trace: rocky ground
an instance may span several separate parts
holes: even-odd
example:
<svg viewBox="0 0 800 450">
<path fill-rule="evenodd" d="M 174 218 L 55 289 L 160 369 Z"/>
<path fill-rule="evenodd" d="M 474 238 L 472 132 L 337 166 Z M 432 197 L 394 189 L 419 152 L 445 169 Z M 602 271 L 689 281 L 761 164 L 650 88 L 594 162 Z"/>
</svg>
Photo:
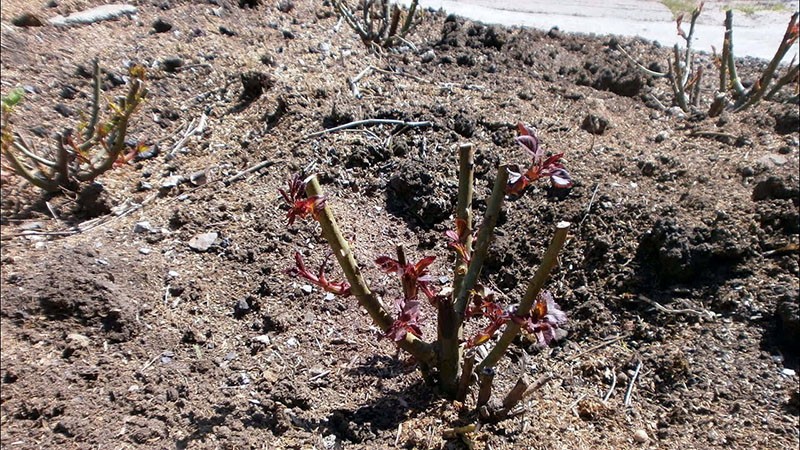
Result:
<svg viewBox="0 0 800 450">
<path fill-rule="evenodd" d="M 676 448 L 796 448 L 798 443 L 798 330 L 798 246 L 800 242 L 798 105 L 767 101 L 745 112 L 707 118 L 716 75 L 707 76 L 697 114 L 676 112 L 667 81 L 644 76 L 614 48 L 621 44 L 644 65 L 663 70 L 669 51 L 652 42 L 484 26 L 427 10 L 409 45 L 383 54 L 370 53 L 324 2 L 138 1 L 135 16 L 71 27 L 11 25 L 26 12 L 43 21 L 100 4 L 93 0 L 42 2 L 7 0 L 2 2 L 2 94 L 23 86 L 26 96 L 10 118 L 14 128 L 42 150 L 53 146 L 53 134 L 80 122 L 91 101 L 90 61 L 98 56 L 104 69 L 104 96 L 122 95 L 129 64 L 148 66 L 149 98 L 131 127 L 130 138 L 158 150 L 108 173 L 82 192 L 46 197 L 4 168 L 2 174 L 2 261 L 0 438 L 7 448 Z M 327 296 L 284 273 L 299 250 L 314 268 L 327 252 L 313 224 L 288 226 L 277 189 L 303 167 L 319 173 L 329 201 L 375 292 L 390 298 L 397 286 L 370 263 L 402 243 L 413 258 L 435 253 L 434 279 L 446 284 L 452 255 L 445 246 L 456 196 L 456 147 L 465 141 L 476 145 L 476 207 L 481 215 L 499 162 L 526 164 L 526 154 L 513 142 L 519 120 L 537 128 L 545 149 L 563 153 L 576 185 L 565 192 L 541 184 L 507 205 L 483 274 L 509 304 L 516 302 L 538 264 L 557 221 L 571 221 L 571 234 L 548 286 L 569 317 L 568 336 L 549 350 L 518 341 L 498 369 L 498 393 L 507 390 L 521 374 L 553 377 L 524 402 L 526 413 L 454 439 L 445 430 L 476 422 L 468 409 L 442 399 L 351 300 Z M 382 125 L 312 136 L 315 132 L 354 120 L 374 118 L 432 122 L 432 126 L 403 129 Z M 762 67 L 758 61 L 741 61 L 741 77 L 750 83 Z M 425 309 L 424 336 L 435 336 L 435 312 Z M 698 57 L 707 74 L 717 73 L 709 56 Z M 349 80 L 373 66 L 353 87 Z M 775 99 L 797 94 L 794 85 Z"/>
</svg>

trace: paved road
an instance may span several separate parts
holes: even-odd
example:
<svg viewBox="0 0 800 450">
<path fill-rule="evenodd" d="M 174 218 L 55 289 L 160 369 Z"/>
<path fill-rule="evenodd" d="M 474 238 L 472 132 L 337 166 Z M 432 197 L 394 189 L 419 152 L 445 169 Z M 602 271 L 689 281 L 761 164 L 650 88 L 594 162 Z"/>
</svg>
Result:
<svg viewBox="0 0 800 450">
<path fill-rule="evenodd" d="M 422 6 L 445 10 L 483 23 L 515 26 L 526 26 L 546 30 L 556 26 L 563 31 L 585 33 L 639 36 L 670 46 L 679 41 L 682 46 L 684 41 L 677 36 L 673 13 L 659 1 L 649 0 L 475 0 L 419 0 Z M 783 35 L 791 13 L 798 7 L 796 1 L 774 0 L 756 2 L 708 0 L 697 24 L 693 46 L 696 50 L 711 52 L 712 45 L 720 51 L 724 32 L 723 22 L 725 15 L 723 8 L 730 3 L 737 5 L 754 4 L 782 4 L 782 11 L 764 11 L 748 14 L 734 10 L 734 48 L 736 56 L 750 56 L 770 60 Z M 797 45 L 787 58 L 797 53 Z M 404 0 L 400 3 L 409 4 L 411 0 Z"/>
</svg>

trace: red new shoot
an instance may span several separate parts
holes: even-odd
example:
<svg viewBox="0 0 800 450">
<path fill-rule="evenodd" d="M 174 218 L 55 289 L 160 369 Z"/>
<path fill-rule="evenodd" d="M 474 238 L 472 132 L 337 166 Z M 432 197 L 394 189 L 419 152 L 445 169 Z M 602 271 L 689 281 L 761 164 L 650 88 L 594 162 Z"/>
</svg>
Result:
<svg viewBox="0 0 800 450">
<path fill-rule="evenodd" d="M 541 178 L 549 177 L 554 188 L 570 188 L 573 184 L 569 173 L 560 161 L 563 157 L 563 153 L 547 156 L 539 145 L 539 141 L 535 134 L 534 130 L 530 129 L 520 122 L 517 129 L 520 135 L 516 138 L 516 142 L 528 151 L 532 158 L 532 165 L 523 173 L 518 166 L 513 166 L 509 171 L 509 183 L 505 192 L 510 195 L 519 195 L 532 183 Z"/>
<path fill-rule="evenodd" d="M 468 237 L 466 221 L 463 219 L 456 219 L 456 230 L 447 230 L 445 234 L 450 240 L 448 246 L 455 250 L 465 264 L 469 265 L 471 257 L 467 249 L 467 239 Z"/>
<path fill-rule="evenodd" d="M 393 322 L 391 327 L 386 332 L 384 337 L 389 338 L 396 342 L 404 340 L 408 332 L 418 337 L 422 337 L 422 332 L 419 324 L 420 304 L 416 299 L 412 300 L 406 300 L 401 298 L 395 302 L 399 311 L 397 319 Z"/>
<path fill-rule="evenodd" d="M 509 321 L 513 321 L 536 338 L 537 342 L 540 346 L 547 346 L 556 339 L 556 330 L 567 321 L 566 315 L 555 302 L 550 293 L 544 291 L 538 296 L 530 313 L 524 316 L 517 315 L 514 309 L 503 309 L 494 300 L 494 293 L 480 285 L 473 293 L 473 304 L 468 312 L 468 316 L 481 316 L 489 319 L 489 323 L 481 332 L 467 340 L 466 347 L 471 348 L 485 343 L 505 324 Z"/>
<path fill-rule="evenodd" d="M 320 214 L 325 206 L 325 198 L 320 196 L 306 197 L 305 190 L 306 184 L 302 179 L 300 174 L 297 174 L 288 181 L 289 187 L 288 193 L 282 189 L 278 189 L 281 195 L 290 208 L 287 214 L 288 224 L 292 225 L 296 218 L 305 218 L 310 215 L 317 221 Z"/>
<path fill-rule="evenodd" d="M 429 300 L 434 301 L 436 294 L 430 285 L 431 278 L 426 268 L 435 260 L 434 256 L 424 257 L 415 264 L 410 263 L 403 265 L 398 261 L 387 256 L 380 256 L 375 261 L 381 271 L 389 274 L 394 273 L 401 277 L 404 286 L 409 286 L 409 290 L 406 294 L 406 299 L 417 299 L 417 290 L 421 290 Z"/>
<path fill-rule="evenodd" d="M 327 263 L 327 258 L 321 265 L 316 275 L 307 270 L 301 255 L 299 252 L 295 252 L 295 257 L 296 267 L 288 269 L 287 273 L 291 275 L 306 279 L 311 283 L 321 288 L 326 291 L 344 297 L 351 295 L 350 284 L 345 281 L 337 282 L 328 281 L 325 276 L 324 269 Z"/>
</svg>

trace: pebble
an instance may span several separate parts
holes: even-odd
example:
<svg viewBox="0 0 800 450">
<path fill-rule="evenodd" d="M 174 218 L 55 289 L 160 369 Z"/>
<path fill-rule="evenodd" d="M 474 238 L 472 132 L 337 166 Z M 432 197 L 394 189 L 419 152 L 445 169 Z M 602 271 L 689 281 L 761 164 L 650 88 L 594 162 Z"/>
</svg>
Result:
<svg viewBox="0 0 800 450">
<path fill-rule="evenodd" d="M 252 340 L 256 342 L 260 343 L 264 345 L 269 345 L 271 344 L 271 340 L 269 336 L 270 335 L 265 334 L 254 337 Z"/>
<path fill-rule="evenodd" d="M 143 248 L 139 248 L 138 250 L 140 254 L 147 255 L 151 253 L 151 249 L 150 249 L 146 247 L 141 247 Z"/>
<path fill-rule="evenodd" d="M 648 435 L 645 430 L 641 429 L 638 429 L 634 431 L 633 436 L 634 440 L 638 443 L 644 444 L 645 443 L 649 442 L 650 439 Z"/>
<path fill-rule="evenodd" d="M 165 72 L 172 73 L 176 72 L 179 68 L 183 66 L 183 60 L 179 57 L 169 57 L 162 60 L 161 65 Z"/>
<path fill-rule="evenodd" d="M 157 231 L 151 226 L 151 224 L 147 221 L 140 221 L 142 222 L 137 222 L 134 226 L 133 232 L 137 234 L 148 233 L 152 233 Z"/>
<path fill-rule="evenodd" d="M 152 25 L 154 32 L 159 33 L 163 33 L 169 31 L 173 28 L 172 24 L 160 18 L 158 18 Z"/>
<path fill-rule="evenodd" d="M 200 252 L 204 252 L 208 250 L 214 243 L 218 237 L 218 233 L 214 232 L 208 233 L 202 233 L 197 235 L 190 240 L 188 244 L 190 248 Z"/>
<path fill-rule="evenodd" d="M 12 24 L 18 27 L 38 27 L 43 26 L 43 22 L 34 13 L 26 12 L 12 19 Z"/>
<path fill-rule="evenodd" d="M 168 190 L 177 186 L 184 181 L 183 177 L 179 175 L 168 176 L 161 184 L 161 189 Z"/>
<path fill-rule="evenodd" d="M 295 348 L 299 346 L 299 343 L 296 338 L 292 337 L 291 337 L 286 340 L 286 345 L 289 347 Z"/>
<path fill-rule="evenodd" d="M 29 222 L 24 224 L 19 228 L 22 230 L 27 231 L 34 230 L 38 230 L 43 228 L 43 223 L 38 221 L 34 222 Z"/>
<path fill-rule="evenodd" d="M 179 274 L 177 271 L 171 270 L 168 272 L 168 276 L 171 278 L 176 278 L 180 275 Z"/>
<path fill-rule="evenodd" d="M 90 346 L 91 342 L 90 338 L 84 335 L 77 333 L 71 333 L 67 335 L 66 340 L 69 344 L 79 347 L 83 348 L 87 348 Z"/>
<path fill-rule="evenodd" d="M 660 143 L 666 140 L 669 136 L 669 132 L 667 131 L 661 131 L 655 136 L 654 140 L 656 143 Z"/>
<path fill-rule="evenodd" d="M 434 51 L 431 49 L 429 49 L 421 55 L 421 61 L 424 63 L 428 63 L 434 60 L 436 56 Z"/>
<path fill-rule="evenodd" d="M 781 155 L 777 154 L 768 154 L 758 159 L 758 163 L 766 167 L 783 166 L 788 162 L 787 158 Z"/>
<path fill-rule="evenodd" d="M 780 372 L 784 375 L 788 377 L 794 377 L 796 373 L 796 371 L 792 369 L 788 368 L 785 368 Z"/>
<path fill-rule="evenodd" d="M 300 286 L 301 291 L 305 293 L 305 294 L 309 294 L 312 293 L 313 289 L 313 288 L 311 285 L 307 284 Z"/>
</svg>

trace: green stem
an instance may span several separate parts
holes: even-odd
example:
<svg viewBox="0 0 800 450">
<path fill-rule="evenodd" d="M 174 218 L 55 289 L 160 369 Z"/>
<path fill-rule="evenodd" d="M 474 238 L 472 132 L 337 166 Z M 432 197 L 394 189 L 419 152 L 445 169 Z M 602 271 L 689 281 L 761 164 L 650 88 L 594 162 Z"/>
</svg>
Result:
<svg viewBox="0 0 800 450">
<path fill-rule="evenodd" d="M 557 261 L 558 255 L 566 239 L 568 230 L 570 226 L 570 222 L 558 222 L 554 236 L 547 250 L 544 255 L 541 263 L 534 276 L 529 283 L 525 294 L 515 314 L 520 317 L 524 317 L 528 315 L 534 303 Z M 509 321 L 499 341 L 487 356 L 481 362 L 477 368 L 479 372 L 483 369 L 493 367 L 503 355 L 510 344 L 520 331 L 520 326 L 513 321 Z"/>
<path fill-rule="evenodd" d="M 361 306 L 366 309 L 375 324 L 384 332 L 392 326 L 393 320 L 377 297 L 370 290 L 361 273 L 349 244 L 342 235 L 337 224 L 330 207 L 326 206 L 318 218 L 323 234 L 343 271 L 351 287 L 351 292 L 356 298 Z M 427 372 L 430 367 L 434 365 L 436 356 L 431 345 L 408 333 L 404 340 L 397 342 L 398 346 L 412 355 L 419 362 L 423 372 Z M 306 190 L 307 196 L 323 196 L 324 194 L 316 176 L 312 176 L 307 182 Z"/>
<path fill-rule="evenodd" d="M 453 299 L 450 298 L 439 305 L 438 320 L 439 369 L 442 388 L 449 397 L 457 397 L 459 390 L 459 369 L 462 357 L 462 350 L 460 343 L 463 333 L 461 316 L 455 312 Z M 474 185 L 474 147 L 470 144 L 464 144 L 459 147 L 459 181 L 458 200 L 456 210 L 456 218 L 464 221 L 465 225 L 463 232 L 467 254 L 472 253 L 472 205 Z M 467 271 L 467 263 L 457 252 L 454 272 L 453 293 L 460 292 L 464 277 Z"/>
<path fill-rule="evenodd" d="M 750 89 L 745 97 L 746 101 L 735 108 L 735 112 L 741 111 L 757 103 L 765 94 L 772 80 L 773 75 L 786 54 L 791 48 L 793 43 L 798 39 L 793 35 L 794 29 L 797 25 L 798 13 L 792 15 L 784 36 L 775 54 L 756 84 Z"/>
<path fill-rule="evenodd" d="M 728 71 L 731 83 L 737 95 L 741 97 L 745 95 L 745 90 L 738 75 L 734 59 L 733 34 L 732 24 L 733 18 L 733 11 L 730 9 L 726 11 L 725 26 L 725 44 L 727 44 L 727 61 L 723 61 L 723 64 L 728 64 Z"/>
<path fill-rule="evenodd" d="M 455 311 L 462 319 L 464 314 L 469 296 L 469 292 L 474 288 L 488 253 L 489 244 L 501 210 L 505 195 L 505 191 L 508 180 L 508 171 L 506 165 L 501 165 L 498 169 L 492 193 L 490 197 L 471 260 L 460 290 L 456 293 Z"/>
</svg>

